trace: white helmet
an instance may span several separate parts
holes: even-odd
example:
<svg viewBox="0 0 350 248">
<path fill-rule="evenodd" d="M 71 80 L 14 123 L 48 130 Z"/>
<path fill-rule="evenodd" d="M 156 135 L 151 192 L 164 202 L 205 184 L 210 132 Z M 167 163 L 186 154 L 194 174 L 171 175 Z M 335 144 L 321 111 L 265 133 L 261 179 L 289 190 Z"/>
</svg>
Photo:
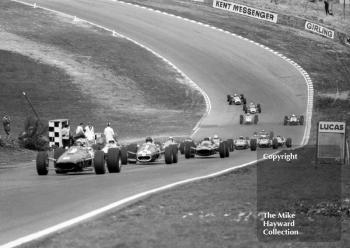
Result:
<svg viewBox="0 0 350 248">
<path fill-rule="evenodd" d="M 215 134 L 213 137 L 213 139 L 218 139 L 219 138 L 218 135 Z"/>
</svg>

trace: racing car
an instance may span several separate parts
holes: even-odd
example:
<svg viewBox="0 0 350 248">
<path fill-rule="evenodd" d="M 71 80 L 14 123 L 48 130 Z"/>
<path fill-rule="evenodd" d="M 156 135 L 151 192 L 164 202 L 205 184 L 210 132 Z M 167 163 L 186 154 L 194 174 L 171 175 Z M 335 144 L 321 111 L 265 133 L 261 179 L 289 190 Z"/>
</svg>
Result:
<svg viewBox="0 0 350 248">
<path fill-rule="evenodd" d="M 78 139 L 75 144 L 67 149 L 63 148 L 58 148 L 53 150 L 53 157 L 49 158 L 49 151 L 42 151 L 37 154 L 36 163 L 36 168 L 38 175 L 47 175 L 49 171 L 49 160 L 53 161 L 54 167 L 56 174 L 65 174 L 71 172 L 78 172 L 94 170 L 96 174 L 105 174 L 107 166 L 109 173 L 119 173 L 121 170 L 121 164 L 126 163 L 126 150 L 120 149 L 117 147 L 111 147 L 105 148 L 105 151 L 101 150 L 94 150 L 92 146 L 89 146 L 87 142 L 84 142 L 84 139 Z"/>
<path fill-rule="evenodd" d="M 238 137 L 240 138 L 233 140 L 235 149 L 240 150 L 244 149 L 248 149 L 250 146 L 250 141 L 249 137 L 244 138 L 243 136 Z"/>
<path fill-rule="evenodd" d="M 243 106 L 243 111 L 246 113 L 254 114 L 261 113 L 261 106 L 260 104 L 256 104 L 252 102 L 249 105 L 245 104 Z"/>
<path fill-rule="evenodd" d="M 154 162 L 159 161 L 164 157 L 165 163 L 167 164 L 178 163 L 178 144 L 173 140 L 169 140 L 163 144 L 159 142 L 153 142 L 153 139 L 150 137 L 146 137 L 146 142 L 141 145 L 134 144 L 130 144 L 127 148 L 128 158 L 128 162 L 135 163 L 150 163 Z"/>
<path fill-rule="evenodd" d="M 250 113 L 246 113 L 248 114 L 240 115 L 240 120 L 239 120 L 241 125 L 244 124 L 257 124 L 259 119 L 257 114 L 253 115 L 250 114 Z"/>
<path fill-rule="evenodd" d="M 291 116 L 285 116 L 284 119 L 284 125 L 303 125 L 304 123 L 304 117 L 303 115 L 297 116 L 294 114 L 289 115 Z"/>
<path fill-rule="evenodd" d="M 192 158 L 196 156 L 203 157 L 207 157 L 215 155 L 219 153 L 220 158 L 230 157 L 229 156 L 230 151 L 233 147 L 231 143 L 230 145 L 230 141 L 224 141 L 219 138 L 217 138 L 214 136 L 213 140 L 208 137 L 205 138 L 196 145 L 196 144 L 188 142 L 189 143 L 185 143 L 184 150 L 186 160 L 187 159 Z"/>
<path fill-rule="evenodd" d="M 246 99 L 243 94 L 237 95 L 239 94 L 234 94 L 232 95 L 227 95 L 227 103 L 228 101 L 229 105 L 234 105 L 232 104 L 237 105 L 246 104 Z"/>
<path fill-rule="evenodd" d="M 192 143 L 190 144 L 194 146 L 195 145 L 193 139 L 189 138 L 186 138 L 186 139 L 181 142 L 180 141 L 179 148 L 180 152 L 183 156 L 184 152 L 184 147 L 186 143 Z"/>
<path fill-rule="evenodd" d="M 276 148 L 281 147 L 285 144 L 288 148 L 292 146 L 292 140 L 291 138 L 287 138 L 287 139 L 280 136 L 278 136 L 274 137 L 274 133 L 271 131 L 270 133 L 265 131 L 266 130 L 262 130 L 258 133 L 254 133 L 254 136 L 251 138 L 250 143 L 250 147 L 252 151 L 255 151 L 258 147 L 261 148 L 269 148 L 278 149 Z"/>
</svg>

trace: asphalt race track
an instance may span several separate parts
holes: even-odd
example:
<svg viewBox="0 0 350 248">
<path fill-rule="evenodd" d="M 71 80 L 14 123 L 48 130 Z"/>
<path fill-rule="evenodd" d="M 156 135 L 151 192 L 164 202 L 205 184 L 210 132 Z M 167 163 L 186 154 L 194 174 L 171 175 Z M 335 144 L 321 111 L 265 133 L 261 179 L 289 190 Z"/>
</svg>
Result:
<svg viewBox="0 0 350 248">
<path fill-rule="evenodd" d="M 304 133 L 304 127 L 285 127 L 282 123 L 284 115 L 292 113 L 305 115 L 307 103 L 307 89 L 303 76 L 291 65 L 277 56 L 251 43 L 222 32 L 180 19 L 129 5 L 111 1 L 69 0 L 35 0 L 37 4 L 82 18 L 115 30 L 149 47 L 169 60 L 206 91 L 210 99 L 212 107 L 210 114 L 203 121 L 200 130 L 195 134 L 195 138 L 217 134 L 225 138 L 252 135 L 253 131 L 263 129 L 292 138 L 294 144 L 300 144 Z M 25 168 L 0 169 L 0 245 L 75 217 L 131 195 L 184 179 L 205 175 L 257 159 L 256 153 L 249 151 L 234 151 L 229 158 L 223 159 L 218 158 L 185 160 L 181 158 L 178 164 L 172 165 L 157 164 L 153 165 L 129 165 L 124 167 L 121 174 L 96 175 L 92 172 L 78 175 L 56 175 L 53 170 L 46 176 L 37 176 L 34 162 L 30 162 Z M 239 115 L 243 109 L 239 106 L 229 106 L 226 101 L 226 95 L 233 92 L 244 93 L 249 102 L 254 101 L 261 104 L 262 112 L 257 126 L 239 126 Z"/>
</svg>

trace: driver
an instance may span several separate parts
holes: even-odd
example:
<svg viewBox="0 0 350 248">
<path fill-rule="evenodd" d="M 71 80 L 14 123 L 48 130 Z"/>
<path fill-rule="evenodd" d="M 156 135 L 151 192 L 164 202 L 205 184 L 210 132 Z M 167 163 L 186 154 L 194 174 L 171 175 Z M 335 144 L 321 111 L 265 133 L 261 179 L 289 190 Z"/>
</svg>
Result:
<svg viewBox="0 0 350 248">
<path fill-rule="evenodd" d="M 153 139 L 151 137 L 147 137 L 145 140 L 145 143 L 153 143 Z"/>
<path fill-rule="evenodd" d="M 212 143 L 214 144 L 218 144 L 220 141 L 220 137 L 219 139 L 218 135 L 215 134 L 212 139 Z"/>
</svg>

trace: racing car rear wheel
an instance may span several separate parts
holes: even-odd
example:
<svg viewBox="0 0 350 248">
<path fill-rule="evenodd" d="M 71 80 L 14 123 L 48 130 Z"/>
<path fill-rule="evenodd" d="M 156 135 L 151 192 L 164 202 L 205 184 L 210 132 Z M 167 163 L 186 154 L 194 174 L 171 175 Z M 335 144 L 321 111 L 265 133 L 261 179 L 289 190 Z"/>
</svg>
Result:
<svg viewBox="0 0 350 248">
<path fill-rule="evenodd" d="M 251 151 L 256 151 L 257 147 L 257 140 L 255 139 L 251 139 L 250 142 L 250 147 Z"/>
<path fill-rule="evenodd" d="M 220 142 L 219 146 L 219 150 L 220 158 L 225 158 L 226 156 L 226 147 L 225 142 Z"/>
<path fill-rule="evenodd" d="M 254 124 L 257 124 L 259 119 L 258 120 L 258 115 L 255 115 L 254 118 Z"/>
<path fill-rule="evenodd" d="M 121 167 L 119 162 L 120 157 L 120 153 L 119 149 L 115 148 L 110 148 L 108 151 L 106 160 L 107 164 L 107 166 L 109 173 L 118 173 L 121 171 Z"/>
<path fill-rule="evenodd" d="M 173 150 L 172 146 L 166 146 L 164 150 L 165 163 L 168 164 L 172 164 L 173 160 Z"/>
<path fill-rule="evenodd" d="M 301 115 L 299 121 L 300 125 L 304 125 L 304 117 L 305 116 Z"/>
<path fill-rule="evenodd" d="M 104 152 L 102 151 L 96 151 L 95 154 L 94 161 L 94 165 L 95 173 L 98 174 L 105 174 L 106 171 L 105 164 Z"/>
<path fill-rule="evenodd" d="M 228 157 L 230 156 L 230 151 L 229 142 L 227 141 L 225 141 L 225 147 L 226 155 L 225 153 L 226 157 Z"/>
<path fill-rule="evenodd" d="M 38 152 L 36 159 L 36 167 L 38 175 L 47 175 L 49 170 L 48 171 L 49 163 L 48 153 L 44 151 L 40 151 L 42 152 Z"/>
<path fill-rule="evenodd" d="M 173 145 L 173 150 L 172 148 L 173 152 L 173 161 L 171 162 L 176 163 L 178 162 L 178 147 L 175 145 Z"/>
<path fill-rule="evenodd" d="M 243 115 L 240 115 L 240 124 L 243 124 Z"/>
<path fill-rule="evenodd" d="M 123 165 L 127 165 L 128 161 L 128 153 L 125 147 L 122 147 L 120 150 L 120 154 L 119 154 L 122 166 Z"/>
<path fill-rule="evenodd" d="M 273 149 L 277 149 L 278 147 L 278 142 L 277 138 L 274 138 L 272 144 Z"/>
<path fill-rule="evenodd" d="M 247 108 L 246 104 L 243 104 L 243 110 L 246 114 L 247 112 Z"/>
<path fill-rule="evenodd" d="M 257 108 L 259 113 L 261 113 L 261 105 L 259 104 L 257 104 Z"/>
<path fill-rule="evenodd" d="M 179 146 L 180 153 L 183 155 L 184 153 L 184 142 L 181 142 Z"/>
<path fill-rule="evenodd" d="M 190 142 L 186 142 L 184 145 L 184 150 L 185 158 L 188 159 L 192 157 L 191 154 L 191 144 Z"/>
<path fill-rule="evenodd" d="M 290 137 L 286 139 L 286 145 L 288 148 L 292 147 L 292 140 Z"/>
<path fill-rule="evenodd" d="M 234 151 L 234 144 L 233 139 L 229 139 L 227 140 L 229 147 L 229 151 L 232 152 Z"/>
</svg>

